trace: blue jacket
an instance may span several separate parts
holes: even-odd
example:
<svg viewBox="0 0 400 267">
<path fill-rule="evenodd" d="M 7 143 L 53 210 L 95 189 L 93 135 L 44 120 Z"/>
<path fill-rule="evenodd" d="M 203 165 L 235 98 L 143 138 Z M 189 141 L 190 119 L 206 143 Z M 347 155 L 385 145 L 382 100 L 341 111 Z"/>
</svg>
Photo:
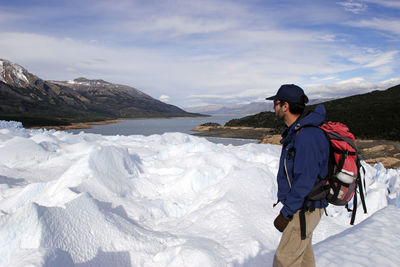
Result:
<svg viewBox="0 0 400 267">
<path fill-rule="evenodd" d="M 300 118 L 289 127 L 285 131 L 282 135 L 282 150 L 280 160 L 280 164 L 277 177 L 278 189 L 278 199 L 283 205 L 281 212 L 284 217 L 288 218 L 302 208 L 305 198 L 313 188 L 315 184 L 319 181 L 319 177 L 325 177 L 328 172 L 329 148 L 329 144 L 324 132 L 317 127 L 322 124 L 325 119 L 325 109 L 323 105 L 318 105 L 313 112 L 301 119 Z M 325 208 L 328 204 L 325 199 L 315 202 L 315 208 Z M 291 189 L 285 170 L 285 158 L 287 171 L 291 184 Z M 307 203 L 308 207 L 311 204 Z"/>
</svg>

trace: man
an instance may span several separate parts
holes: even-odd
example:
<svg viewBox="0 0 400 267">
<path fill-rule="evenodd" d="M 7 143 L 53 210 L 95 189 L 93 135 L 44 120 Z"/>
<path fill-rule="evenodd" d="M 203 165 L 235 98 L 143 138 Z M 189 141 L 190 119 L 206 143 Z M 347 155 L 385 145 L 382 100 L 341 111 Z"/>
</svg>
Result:
<svg viewBox="0 0 400 267">
<path fill-rule="evenodd" d="M 292 84 L 285 84 L 280 87 L 276 95 L 265 99 L 274 101 L 274 111 L 278 118 L 284 121 L 287 127 L 282 136 L 282 150 L 277 178 L 278 190 L 278 201 L 284 205 L 274 222 L 274 226 L 283 233 L 278 247 L 275 254 L 273 266 L 315 266 L 314 254 L 312 248 L 312 233 L 319 222 L 327 203 L 325 199 L 318 201 L 306 201 L 306 197 L 318 181 L 327 175 L 328 171 L 329 149 L 329 144 L 323 131 L 317 127 L 322 124 L 325 119 L 325 109 L 323 105 L 317 106 L 314 111 L 304 117 L 301 116 L 304 111 L 308 99 L 303 90 L 299 86 Z"/>
</svg>

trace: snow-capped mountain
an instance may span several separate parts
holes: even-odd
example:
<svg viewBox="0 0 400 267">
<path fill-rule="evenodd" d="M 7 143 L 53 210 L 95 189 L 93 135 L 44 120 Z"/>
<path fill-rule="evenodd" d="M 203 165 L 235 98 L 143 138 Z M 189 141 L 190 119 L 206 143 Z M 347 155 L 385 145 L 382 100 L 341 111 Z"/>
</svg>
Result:
<svg viewBox="0 0 400 267">
<path fill-rule="evenodd" d="M 83 97 L 90 100 L 89 105 L 94 109 L 102 108 L 102 110 L 114 116 L 121 118 L 144 117 L 162 117 L 185 116 L 193 116 L 194 114 L 189 113 L 175 106 L 157 100 L 137 89 L 129 86 L 111 83 L 100 79 L 92 80 L 82 77 L 74 80 L 66 81 L 53 81 L 51 82 L 57 85 L 67 87 L 72 89 Z"/>
<path fill-rule="evenodd" d="M 108 92 L 119 93 L 123 92 L 128 94 L 134 97 L 153 98 L 152 97 L 137 89 L 129 86 L 112 83 L 99 79 L 92 80 L 82 77 L 76 79 L 67 81 L 52 81 L 53 83 L 69 87 L 73 89 L 82 93 L 84 92 L 93 94 L 102 92 L 103 93 Z"/>
<path fill-rule="evenodd" d="M 67 111 L 71 111 L 74 113 L 81 113 L 90 109 L 85 105 L 91 100 L 81 96 L 75 91 L 68 87 L 57 85 L 49 81 L 42 80 L 38 77 L 19 65 L 4 59 L 0 59 L 0 99 L 1 115 L 18 113 L 20 115 L 24 114 L 29 116 L 38 113 L 44 114 L 48 111 L 54 112 L 58 115 Z"/>
<path fill-rule="evenodd" d="M 28 85 L 33 80 L 37 79 L 37 77 L 31 74 L 25 69 L 19 65 L 15 63 L 8 61 L 9 60 L 0 59 L 0 81 L 1 81 L 10 85 L 18 87 L 23 87 Z"/>
<path fill-rule="evenodd" d="M 24 68 L 7 60 L 0 59 L 0 118 L 7 119 L 26 121 L 28 117 L 32 124 L 63 124 L 71 122 L 77 122 L 118 118 L 179 117 L 195 116 L 200 114 L 189 113 L 175 106 L 157 100 L 135 88 L 123 85 L 115 84 L 101 80 L 91 80 L 84 78 L 79 78 L 72 81 L 46 81 L 30 73 Z"/>
</svg>

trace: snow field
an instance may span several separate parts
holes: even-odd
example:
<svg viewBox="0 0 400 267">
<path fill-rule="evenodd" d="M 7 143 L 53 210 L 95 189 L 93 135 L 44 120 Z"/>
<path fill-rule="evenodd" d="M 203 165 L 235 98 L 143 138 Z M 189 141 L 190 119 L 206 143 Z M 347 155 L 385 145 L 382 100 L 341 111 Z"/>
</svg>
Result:
<svg viewBox="0 0 400 267">
<path fill-rule="evenodd" d="M 240 146 L 215 144 L 201 138 L 179 133 L 146 136 L 106 136 L 82 133 L 75 135 L 60 131 L 25 130 L 20 123 L 0 121 L 0 266 L 154 266 L 270 266 L 281 235 L 272 224 L 281 207 L 271 208 L 276 199 L 276 174 L 279 162 L 280 146 L 252 144 Z M 366 180 L 368 214 L 363 214 L 360 202 L 355 226 L 349 226 L 350 215 L 344 208 L 330 206 L 314 234 L 314 247 L 318 266 L 383 266 L 399 266 L 400 262 L 395 256 L 400 245 L 400 229 L 395 223 L 400 217 L 400 170 L 386 170 L 380 163 L 373 167 L 363 164 L 366 169 Z"/>
</svg>

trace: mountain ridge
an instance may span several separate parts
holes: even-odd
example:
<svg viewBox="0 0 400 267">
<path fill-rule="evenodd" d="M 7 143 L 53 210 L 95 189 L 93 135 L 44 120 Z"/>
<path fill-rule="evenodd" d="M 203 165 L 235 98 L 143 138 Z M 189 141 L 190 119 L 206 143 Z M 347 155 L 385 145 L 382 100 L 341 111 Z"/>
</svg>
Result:
<svg viewBox="0 0 400 267">
<path fill-rule="evenodd" d="M 338 121 L 347 125 L 357 138 L 368 139 L 400 140 L 400 84 L 381 91 L 377 90 L 371 92 L 328 101 L 323 103 L 327 112 L 326 121 Z M 278 119 L 273 112 L 266 111 L 254 115 L 228 121 L 224 126 L 242 126 L 251 127 L 272 128 L 274 133 L 282 133 L 285 128 L 283 122 Z M 306 106 L 305 114 L 314 109 L 317 104 Z"/>
<path fill-rule="evenodd" d="M 184 109 L 190 112 L 195 112 L 212 115 L 243 115 L 241 116 L 249 115 L 253 115 L 265 111 L 273 111 L 273 104 L 269 101 L 264 101 L 262 102 L 253 102 L 245 104 L 219 104 L 202 106 L 190 107 Z M 332 100 L 332 98 L 325 99 L 311 99 L 310 102 L 311 104 L 315 104 L 327 101 Z"/>
<path fill-rule="evenodd" d="M 135 88 L 125 85 L 114 84 L 100 79 L 91 80 L 81 77 L 71 81 L 47 81 L 41 79 L 16 63 L 0 58 L 0 119 L 22 121 L 25 127 L 49 125 L 68 125 L 72 123 L 110 120 L 120 118 L 157 118 L 206 116 L 202 114 L 187 112 L 180 108 L 160 101 Z"/>
</svg>

